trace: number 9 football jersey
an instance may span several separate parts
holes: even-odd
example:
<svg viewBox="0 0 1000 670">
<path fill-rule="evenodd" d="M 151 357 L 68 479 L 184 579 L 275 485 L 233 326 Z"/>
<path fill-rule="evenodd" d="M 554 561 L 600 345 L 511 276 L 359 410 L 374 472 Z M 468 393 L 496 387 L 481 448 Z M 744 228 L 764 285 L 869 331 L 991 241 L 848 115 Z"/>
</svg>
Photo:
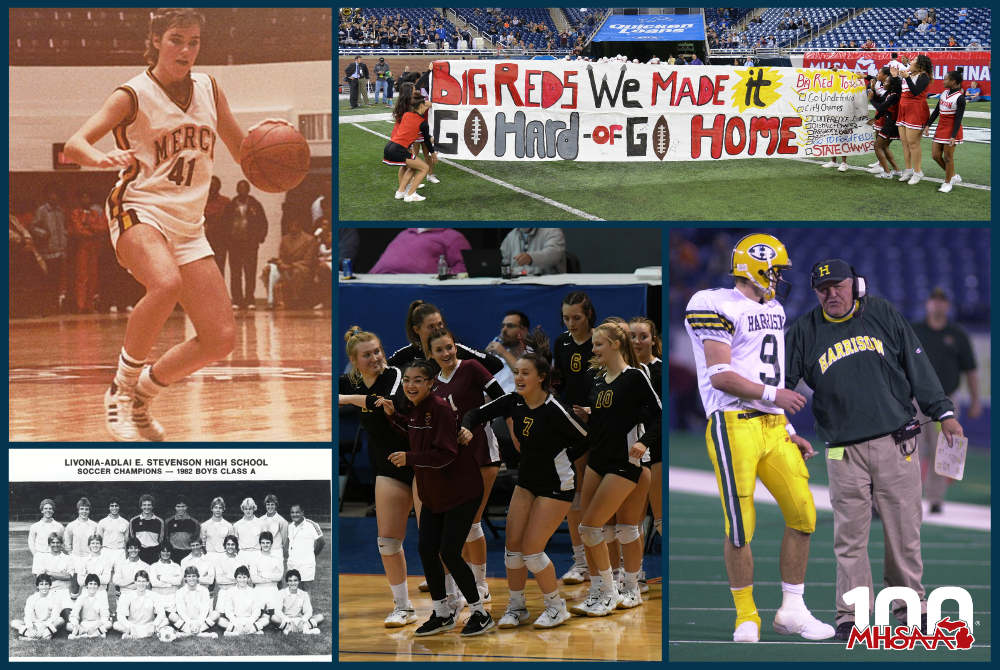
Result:
<svg viewBox="0 0 1000 670">
<path fill-rule="evenodd" d="M 685 315 L 685 327 L 693 343 L 700 392 L 707 416 L 717 411 L 749 410 L 777 414 L 785 413 L 771 402 L 760 399 L 745 400 L 718 390 L 712 386 L 707 371 L 704 340 L 715 340 L 731 346 L 731 370 L 752 382 L 784 388 L 784 331 L 785 315 L 782 305 L 776 300 L 760 303 L 745 296 L 736 289 L 719 288 L 699 291 L 689 301 Z"/>
</svg>

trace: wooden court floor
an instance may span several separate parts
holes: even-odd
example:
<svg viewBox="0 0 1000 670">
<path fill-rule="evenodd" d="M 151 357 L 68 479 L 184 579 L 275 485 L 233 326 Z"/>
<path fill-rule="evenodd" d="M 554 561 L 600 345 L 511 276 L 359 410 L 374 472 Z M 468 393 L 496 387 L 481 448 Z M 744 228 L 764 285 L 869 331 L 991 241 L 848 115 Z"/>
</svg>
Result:
<svg viewBox="0 0 1000 670">
<path fill-rule="evenodd" d="M 383 620 L 392 610 L 391 595 L 384 575 L 341 575 L 339 580 L 339 661 L 383 662 L 388 661 L 481 661 L 508 662 L 548 660 L 570 661 L 662 661 L 662 584 L 651 582 L 649 592 L 643 595 L 644 605 L 600 618 L 574 617 L 562 626 L 546 630 L 535 630 L 529 624 L 510 630 L 495 629 L 480 636 L 465 638 L 459 636 L 461 626 L 470 614 L 464 609 L 455 630 L 436 636 L 416 638 L 413 634 L 417 627 L 431 616 L 432 606 L 429 594 L 416 590 L 422 577 L 408 577 L 409 593 L 418 617 L 418 623 L 401 628 L 389 629 L 384 627 Z M 507 581 L 499 579 L 488 579 L 493 601 L 488 607 L 495 622 L 504 614 L 508 600 Z M 542 596 L 534 581 L 529 579 L 525 592 L 531 622 L 543 612 Z M 563 586 L 560 582 L 560 590 L 569 606 L 587 597 L 588 585 Z"/>
<path fill-rule="evenodd" d="M 160 394 L 153 405 L 154 415 L 167 430 L 167 441 L 332 441 L 332 315 L 330 311 L 257 311 L 236 314 L 237 340 L 232 356 L 169 387 Z M 126 315 L 105 314 L 9 320 L 9 441 L 111 441 L 104 427 L 103 395 L 113 377 L 127 321 Z M 190 322 L 178 311 L 167 322 L 150 359 L 154 360 L 172 345 L 195 336 Z"/>
</svg>

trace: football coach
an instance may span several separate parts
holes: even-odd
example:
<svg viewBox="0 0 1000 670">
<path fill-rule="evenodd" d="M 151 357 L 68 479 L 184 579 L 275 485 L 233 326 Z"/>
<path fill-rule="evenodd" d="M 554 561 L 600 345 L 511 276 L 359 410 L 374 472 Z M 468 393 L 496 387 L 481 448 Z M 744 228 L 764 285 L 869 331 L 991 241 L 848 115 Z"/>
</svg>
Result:
<svg viewBox="0 0 1000 670">
<path fill-rule="evenodd" d="M 918 594 L 921 606 L 920 629 L 926 633 L 926 599 L 922 579 L 920 529 L 922 520 L 921 469 L 916 449 L 918 428 L 914 398 L 924 414 L 938 422 L 947 439 L 964 434 L 925 351 L 904 316 L 887 300 L 867 294 L 865 282 L 844 260 L 830 259 L 817 263 L 811 271 L 811 283 L 820 305 L 797 319 L 786 335 L 786 388 L 793 389 L 801 379 L 814 391 L 812 403 L 817 434 L 826 444 L 830 497 L 834 514 L 834 549 L 837 562 L 835 639 L 847 640 L 854 623 L 854 609 L 844 601 L 844 594 L 861 585 L 869 588 L 869 615 L 874 609 L 875 595 L 867 547 L 874 504 L 883 522 L 885 553 L 883 576 L 885 586 L 906 586 Z M 905 602 L 893 600 L 893 613 L 903 626 L 908 624 Z"/>
</svg>

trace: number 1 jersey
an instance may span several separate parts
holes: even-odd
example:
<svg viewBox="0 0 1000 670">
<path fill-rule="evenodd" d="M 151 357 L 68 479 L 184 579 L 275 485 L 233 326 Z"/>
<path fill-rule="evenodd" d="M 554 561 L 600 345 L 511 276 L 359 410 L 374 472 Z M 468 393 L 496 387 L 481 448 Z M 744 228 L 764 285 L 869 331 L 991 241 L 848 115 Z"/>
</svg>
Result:
<svg viewBox="0 0 1000 670">
<path fill-rule="evenodd" d="M 772 414 L 784 414 L 783 410 L 763 399 L 745 400 L 718 390 L 712 386 L 708 375 L 704 346 L 704 340 L 715 340 L 731 346 L 731 370 L 752 382 L 784 388 L 784 309 L 776 299 L 762 303 L 750 299 L 734 288 L 701 290 L 689 300 L 685 315 L 685 327 L 692 340 L 696 362 L 700 393 L 707 416 L 717 411 L 746 410 L 760 411 Z"/>
</svg>

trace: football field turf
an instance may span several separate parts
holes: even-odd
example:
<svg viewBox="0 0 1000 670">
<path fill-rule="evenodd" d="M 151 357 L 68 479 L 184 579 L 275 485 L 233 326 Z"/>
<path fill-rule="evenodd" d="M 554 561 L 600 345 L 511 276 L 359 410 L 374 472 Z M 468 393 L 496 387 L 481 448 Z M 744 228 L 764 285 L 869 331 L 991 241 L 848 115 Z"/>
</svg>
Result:
<svg viewBox="0 0 1000 670">
<path fill-rule="evenodd" d="M 956 148 L 956 167 L 964 182 L 947 194 L 936 192 L 945 173 L 931 158 L 931 139 L 923 139 L 923 168 L 927 181 L 911 186 L 892 179 L 880 180 L 865 171 L 875 154 L 848 157 L 848 172 L 820 168 L 821 159 L 783 159 L 767 158 L 719 161 L 610 163 L 511 161 L 456 161 L 443 156 L 434 170 L 442 182 L 419 189 L 427 200 L 409 204 L 392 198 L 398 184 L 397 169 L 381 163 L 383 150 L 393 127 L 385 106 L 340 111 L 339 138 L 339 215 L 341 220 L 429 221 L 536 220 L 645 220 L 682 221 L 715 220 L 814 221 L 991 220 L 991 144 L 966 142 Z M 991 128 L 991 118 L 967 118 L 964 127 Z M 897 140 L 890 147 L 902 168 L 902 148 Z M 989 112 L 990 103 L 973 103 L 969 111 Z"/>
<path fill-rule="evenodd" d="M 251 656 L 263 659 L 278 656 L 332 656 L 332 632 L 335 619 L 332 602 L 332 554 L 329 540 L 331 532 L 330 524 L 320 524 L 328 543 L 317 557 L 316 577 L 309 593 L 314 612 L 323 614 L 325 619 L 319 626 L 320 635 L 309 636 L 298 634 L 284 635 L 269 627 L 264 634 L 216 639 L 186 638 L 164 643 L 155 638 L 125 641 L 117 631 L 109 631 L 105 639 L 68 640 L 65 628 L 60 629 L 51 641 L 19 640 L 16 632 L 8 626 L 10 657 L 30 658 L 47 657 L 102 657 L 187 656 L 208 657 Z M 28 529 L 9 531 L 9 620 L 23 619 L 25 601 L 35 591 L 31 569 L 32 560 L 27 545 Z M 222 631 L 216 626 L 210 630 L 218 636 Z"/>
<path fill-rule="evenodd" d="M 777 635 L 772 628 L 773 617 L 782 600 L 778 557 L 785 524 L 777 504 L 756 504 L 756 528 L 752 542 L 754 554 L 754 599 L 762 620 L 761 643 L 738 645 L 732 641 L 735 611 L 723 558 L 724 527 L 718 493 L 711 496 L 670 491 L 668 497 L 668 657 L 670 661 L 716 661 L 737 659 L 744 661 L 989 661 L 991 657 L 991 533 L 925 523 L 921 530 L 921 549 L 924 566 L 923 583 L 928 593 L 938 586 L 962 586 L 970 593 L 974 606 L 973 649 L 963 651 L 915 649 L 911 651 L 846 649 L 846 642 L 810 642 L 798 636 Z M 833 513 L 817 509 L 817 529 L 812 536 L 804 599 L 814 616 L 832 625 L 835 614 L 836 559 L 833 553 Z M 951 501 L 990 506 L 990 452 L 969 449 L 965 480 L 950 487 L 944 507 Z M 712 472 L 702 434 L 670 433 L 669 466 Z M 869 549 L 876 592 L 880 591 L 884 547 L 881 521 L 872 521 Z M 807 462 L 812 487 L 829 484 L 824 459 L 818 456 Z M 944 614 L 958 614 L 954 601 L 944 602 Z"/>
</svg>

